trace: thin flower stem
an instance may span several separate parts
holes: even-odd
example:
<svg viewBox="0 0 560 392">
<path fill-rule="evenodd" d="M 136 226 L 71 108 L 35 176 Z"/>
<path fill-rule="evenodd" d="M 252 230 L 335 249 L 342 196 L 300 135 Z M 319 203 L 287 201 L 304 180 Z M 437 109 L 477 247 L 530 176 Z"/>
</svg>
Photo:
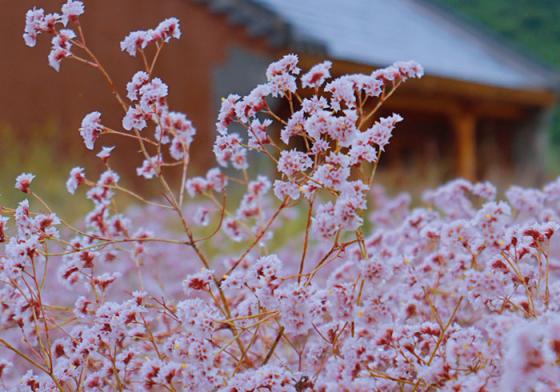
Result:
<svg viewBox="0 0 560 392">
<path fill-rule="evenodd" d="M 376 106 L 359 122 L 358 129 L 362 129 L 362 128 L 367 122 L 381 107 L 393 94 L 395 92 L 402 82 L 398 81 L 393 87 L 390 92 L 382 96 Z"/>
<path fill-rule="evenodd" d="M 233 264 L 224 275 L 225 276 L 230 275 L 245 258 L 258 243 L 267 232 L 270 227 L 279 215 L 282 210 L 287 206 L 290 199 L 286 197 L 267 223 L 264 228 L 260 231 L 255 239 L 251 244 L 245 251 Z"/>
<path fill-rule="evenodd" d="M 195 240 L 195 243 L 198 242 L 206 241 L 214 237 L 220 230 L 223 224 L 224 219 L 227 211 L 226 210 L 226 193 L 224 193 L 223 196 L 220 211 L 220 215 L 218 223 L 216 227 L 211 233 L 204 237 Z"/>
<path fill-rule="evenodd" d="M 313 200 L 309 201 L 307 220 L 305 232 L 303 250 L 298 271 L 298 277 L 297 282 L 300 283 L 304 268 L 304 265 L 307 254 L 309 242 L 309 237 L 312 219 L 313 207 Z"/>
<path fill-rule="evenodd" d="M 90 57 L 95 65 L 99 70 L 109 85 L 112 92 L 115 97 L 125 113 L 128 109 L 128 105 L 124 101 L 117 90 L 115 84 L 111 78 L 106 70 L 94 54 L 84 43 L 83 48 Z"/>
<path fill-rule="evenodd" d="M 461 304 L 464 298 L 465 297 L 461 296 L 454 309 L 448 321 L 444 327 L 441 331 L 440 336 L 433 351 L 430 356 L 429 361 L 428 359 L 427 365 L 430 366 L 435 358 L 436 355 L 448 329 L 454 321 Z"/>
<path fill-rule="evenodd" d="M 232 378 L 240 369 L 246 357 L 247 357 L 250 350 L 256 341 L 257 339 L 261 324 L 260 324 L 256 326 L 256 327 L 250 342 L 245 350 L 242 354 L 237 363 L 231 375 Z"/>
<path fill-rule="evenodd" d="M 105 133 L 110 134 L 115 134 L 121 136 L 130 138 L 138 140 L 139 138 L 138 136 L 123 132 L 119 131 L 106 127 L 104 127 L 105 131 Z M 140 138 L 140 139 L 149 144 L 156 146 L 159 144 L 147 138 L 141 137 Z"/>
<path fill-rule="evenodd" d="M 44 367 L 28 356 L 22 352 L 17 349 L 5 340 L 1 338 L 0 339 L 0 343 L 20 357 L 22 358 L 34 366 L 48 375 L 51 376 L 51 373 Z M 62 387 L 57 388 L 61 391 L 63 391 Z"/>
<path fill-rule="evenodd" d="M 172 244 L 183 245 L 187 245 L 190 243 L 183 241 L 179 240 L 175 240 L 160 238 L 152 238 L 149 237 L 145 238 L 129 238 L 113 240 L 108 240 L 102 243 L 95 244 L 86 246 L 71 250 L 62 252 L 43 252 L 42 254 L 45 256 L 62 256 L 75 253 L 80 252 L 87 250 L 102 248 L 112 245 L 122 243 L 139 242 L 137 243 L 148 242 L 156 242 Z"/>
<path fill-rule="evenodd" d="M 163 42 L 159 42 L 155 44 L 157 48 L 151 64 L 148 70 L 148 74 L 151 76 L 152 75 L 155 68 L 156 63 L 158 59 L 162 49 L 165 43 Z"/>
<path fill-rule="evenodd" d="M 150 68 L 149 67 L 147 59 L 145 52 L 141 47 L 139 50 L 139 51 L 141 55 L 142 60 L 144 65 L 145 71 L 149 73 Z"/>
<path fill-rule="evenodd" d="M 270 349 L 267 354 L 261 365 L 262 366 L 266 365 L 274 353 L 275 350 L 283 335 L 284 331 L 284 326 L 280 327 L 280 328 L 271 348 Z"/>
<path fill-rule="evenodd" d="M 187 178 L 187 170 L 189 162 L 189 157 L 188 152 L 187 152 L 185 147 L 183 145 L 183 152 L 184 156 L 182 166 L 182 171 L 180 187 L 179 192 L 179 206 L 183 206 L 185 187 L 186 182 Z"/>
</svg>

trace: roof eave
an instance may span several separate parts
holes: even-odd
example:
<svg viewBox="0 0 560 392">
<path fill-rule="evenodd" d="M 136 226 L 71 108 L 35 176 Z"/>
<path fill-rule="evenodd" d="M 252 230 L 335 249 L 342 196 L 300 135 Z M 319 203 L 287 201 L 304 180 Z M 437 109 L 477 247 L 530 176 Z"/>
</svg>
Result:
<svg viewBox="0 0 560 392">
<path fill-rule="evenodd" d="M 304 36 L 295 34 L 293 26 L 268 7 L 253 0 L 191 0 L 205 5 L 214 12 L 225 14 L 230 22 L 235 25 L 241 25 L 245 27 L 249 36 L 265 39 L 272 49 L 282 52 L 289 52 L 296 51 L 307 62 L 306 66 L 311 66 L 324 59 L 328 58 L 336 62 L 335 69 L 345 70 L 339 73 L 370 72 L 380 64 L 364 64 L 337 58 L 329 54 L 327 47 L 323 42 Z M 535 62 L 525 56 L 521 56 L 508 48 L 504 48 L 508 54 L 522 59 L 527 64 L 542 74 L 546 74 L 550 84 L 545 88 L 511 88 L 473 81 L 467 81 L 449 77 L 429 75 L 423 78 L 422 89 L 432 89 L 425 93 L 440 92 L 477 99 L 497 99 L 501 101 L 531 106 L 549 107 L 555 104 L 560 93 L 560 74 Z M 472 26 L 465 25 L 463 20 L 464 28 L 475 30 Z M 428 1 L 421 1 L 425 4 L 434 4 Z M 494 41 L 492 45 L 499 46 Z"/>
</svg>

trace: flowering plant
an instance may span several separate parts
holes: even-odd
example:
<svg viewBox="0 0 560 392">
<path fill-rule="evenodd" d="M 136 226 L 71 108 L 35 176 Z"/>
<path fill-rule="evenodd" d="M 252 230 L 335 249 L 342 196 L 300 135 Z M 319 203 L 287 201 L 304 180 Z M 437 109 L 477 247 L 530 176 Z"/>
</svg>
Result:
<svg viewBox="0 0 560 392">
<path fill-rule="evenodd" d="M 554 241 L 560 213 L 560 179 L 539 190 L 513 187 L 506 192 L 507 201 L 498 201 L 492 184 L 456 180 L 424 195 L 426 207 L 413 208 L 407 193 L 390 199 L 374 182 L 375 170 L 401 116 L 375 118 L 381 106 L 406 79 L 422 77 L 422 68 L 414 62 L 400 62 L 370 74 L 330 77 L 331 62 L 325 61 L 302 73 L 296 55 L 288 55 L 267 67 L 266 81 L 245 96 L 231 95 L 223 100 L 216 127 L 218 132 L 213 149 L 218 165 L 201 177 L 189 176 L 189 151 L 196 129 L 184 114 L 171 111 L 167 103 L 168 86 L 153 74 L 161 49 L 182 35 L 178 20 L 170 17 L 151 30 L 130 33 L 121 43 L 122 51 L 141 58 L 144 68 L 131 77 L 125 98 L 87 44 L 79 19 L 85 8 L 81 1 L 67 0 L 60 14 L 33 9 L 27 12 L 24 39 L 32 47 L 41 33 L 53 35 L 49 64 L 58 72 L 63 59 L 79 61 L 101 72 L 124 113 L 122 127 L 105 125 L 99 112 L 86 114 L 79 130 L 87 149 L 93 150 L 107 134 L 116 134 L 137 143 L 144 160 L 136 174 L 161 185 L 162 200 L 149 200 L 119 184 L 120 176 L 110 168 L 113 147 L 103 146 L 97 155 L 106 169 L 95 181 L 80 166 L 71 170 L 66 189 L 73 195 L 83 187 L 94 208 L 78 226 L 59 218 L 34 190 L 32 173 L 19 175 L 15 186 L 44 208 L 33 212 L 27 199 L 14 209 L 1 206 L 0 227 L 0 348 L 0 378 L 4 389 L 18 391 L 112 391 L 116 390 L 193 391 L 435 391 L 550 391 L 560 384 L 560 266 Z M 305 214 L 305 227 L 282 245 L 271 240 L 294 215 Z M 274 182 L 263 173 L 250 177 L 251 154 L 265 155 L 277 168 Z M 113 197 L 123 191 L 144 206 L 120 212 Z M 272 101 L 285 103 L 289 115 L 282 117 L 272 110 Z M 245 191 L 239 203 L 226 197 L 235 186 Z M 169 179 L 175 170 L 179 179 L 177 188 Z M 363 227 L 366 218 L 374 228 L 367 234 Z"/>
</svg>

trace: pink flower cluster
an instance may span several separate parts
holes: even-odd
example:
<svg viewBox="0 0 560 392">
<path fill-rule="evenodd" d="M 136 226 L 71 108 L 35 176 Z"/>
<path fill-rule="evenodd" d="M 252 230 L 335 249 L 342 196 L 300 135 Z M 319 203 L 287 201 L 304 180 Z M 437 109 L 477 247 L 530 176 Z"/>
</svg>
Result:
<svg viewBox="0 0 560 392">
<path fill-rule="evenodd" d="M 162 198 L 150 199 L 121 185 L 120 176 L 109 167 L 113 147 L 103 147 L 97 155 L 106 168 L 97 177 L 76 166 L 67 180 L 68 193 L 85 195 L 93 209 L 76 225 L 58 218 L 39 195 L 32 173 L 18 176 L 15 187 L 29 197 L 13 209 L 0 206 L 0 382 L 4 390 L 13 391 L 421 391 L 553 391 L 560 385 L 560 249 L 557 244 L 560 215 L 560 178 L 540 189 L 510 188 L 502 201 L 491 184 L 456 180 L 423 194 L 423 203 L 413 206 L 409 194 L 390 197 L 374 182 L 377 165 L 402 117 L 396 114 L 380 119 L 376 111 L 406 79 L 422 76 L 422 68 L 414 62 L 400 62 L 370 74 L 331 76 L 331 62 L 323 62 L 303 73 L 296 55 L 288 55 L 267 67 L 267 81 L 245 96 L 231 95 L 222 101 L 214 149 L 218 166 L 195 178 L 189 174 L 189 149 L 196 130 L 185 115 L 168 110 L 167 87 L 152 71 L 162 44 L 180 35 L 177 19 L 170 18 L 153 31 L 132 33 L 123 42 L 123 50 L 146 57 L 144 46 L 155 41 L 158 50 L 126 87 L 128 101 L 120 96 L 108 74 L 94 55 L 84 61 L 102 73 L 126 114 L 121 128 L 102 125 L 98 111 L 86 115 L 79 130 L 88 150 L 108 132 L 136 142 L 144 160 L 136 175 L 160 183 Z M 63 16 L 49 17 L 36 8 L 27 14 L 26 41 L 33 42 L 39 32 L 51 32 L 50 19 L 73 24 L 84 10 L 80 2 L 70 1 L 63 8 Z M 121 192 L 137 200 L 139 204 L 121 210 L 114 199 Z M 253 161 L 258 155 L 270 160 L 274 175 Z M 280 116 L 269 103 L 284 103 L 287 115 Z"/>
<path fill-rule="evenodd" d="M 57 25 L 67 26 L 70 22 L 79 26 L 78 17 L 84 13 L 84 6 L 81 1 L 69 0 L 61 7 L 61 14 L 55 13 L 45 14 L 45 10 L 34 8 L 26 13 L 26 22 L 23 37 L 27 45 L 31 47 L 35 47 L 39 34 L 46 33 L 53 35 L 52 42 L 52 48 L 48 57 L 49 63 L 56 71 L 59 71 L 61 61 L 65 58 L 72 56 L 72 45 L 76 36 L 75 31 L 68 29 L 57 29 Z"/>
<path fill-rule="evenodd" d="M 174 18 L 168 18 L 160 23 L 155 29 L 151 29 L 149 30 L 132 32 L 123 39 L 120 44 L 121 49 L 132 56 L 136 56 L 137 52 L 145 50 L 149 44 L 156 44 L 158 48 L 165 43 L 169 42 L 171 38 L 178 39 L 182 36 L 178 19 Z"/>
</svg>

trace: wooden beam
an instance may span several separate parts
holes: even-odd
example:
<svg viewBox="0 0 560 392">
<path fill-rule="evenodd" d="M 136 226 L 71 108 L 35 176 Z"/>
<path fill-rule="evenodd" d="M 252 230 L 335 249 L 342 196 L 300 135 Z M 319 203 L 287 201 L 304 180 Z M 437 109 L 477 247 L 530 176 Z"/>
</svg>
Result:
<svg viewBox="0 0 560 392">
<path fill-rule="evenodd" d="M 469 180 L 476 180 L 476 116 L 471 112 L 467 111 L 463 111 L 456 114 L 451 118 L 455 137 L 457 174 Z"/>
<path fill-rule="evenodd" d="M 431 97 L 415 96 L 407 94 L 397 94 L 392 97 L 384 104 L 383 109 L 390 111 L 412 111 L 449 116 L 453 116 L 461 111 L 464 104 L 469 104 L 470 109 L 477 118 L 483 117 L 503 119 L 519 119 L 523 117 L 527 114 L 527 108 L 519 105 L 494 102 L 487 102 L 483 103 L 473 102 L 462 102 L 450 97 Z"/>
<path fill-rule="evenodd" d="M 421 80 L 412 80 L 402 86 L 402 91 L 414 94 L 442 96 L 440 95 L 451 95 L 477 101 L 509 103 L 533 107 L 549 107 L 555 104 L 558 98 L 556 93 L 546 88 L 523 88 L 519 89 L 503 87 L 430 75 L 425 75 Z M 352 73 L 369 73 L 378 67 L 341 60 L 333 60 L 333 75 Z M 301 64 L 305 69 L 325 59 L 323 57 L 306 54 L 300 54 Z"/>
</svg>

